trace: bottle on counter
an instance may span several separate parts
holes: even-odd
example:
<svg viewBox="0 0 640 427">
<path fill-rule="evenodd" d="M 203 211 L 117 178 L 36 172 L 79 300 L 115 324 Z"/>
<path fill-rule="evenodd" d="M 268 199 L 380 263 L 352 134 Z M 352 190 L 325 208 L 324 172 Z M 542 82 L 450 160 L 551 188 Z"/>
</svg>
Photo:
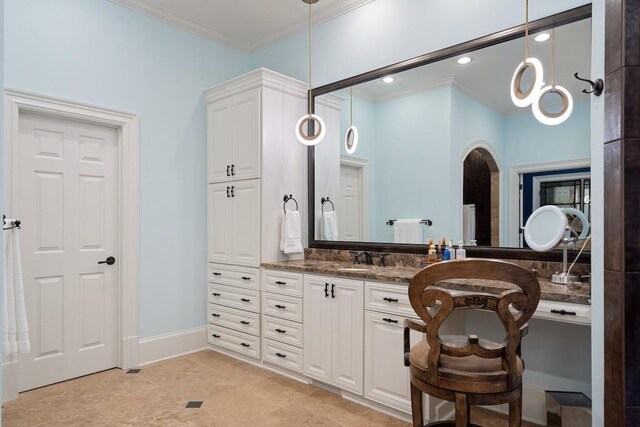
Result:
<svg viewBox="0 0 640 427">
<path fill-rule="evenodd" d="M 463 241 L 459 241 L 459 245 L 457 250 L 456 251 L 456 259 L 465 259 L 466 257 L 466 251 L 463 247 Z"/>
<path fill-rule="evenodd" d="M 445 248 L 443 252 L 443 261 L 447 261 L 450 260 L 455 259 L 455 251 L 452 246 L 452 241 L 449 241 L 449 243 Z"/>
<path fill-rule="evenodd" d="M 434 241 L 430 241 L 429 248 L 427 254 L 427 264 L 433 264 L 437 262 L 437 256 L 436 247 L 433 242 Z"/>
</svg>

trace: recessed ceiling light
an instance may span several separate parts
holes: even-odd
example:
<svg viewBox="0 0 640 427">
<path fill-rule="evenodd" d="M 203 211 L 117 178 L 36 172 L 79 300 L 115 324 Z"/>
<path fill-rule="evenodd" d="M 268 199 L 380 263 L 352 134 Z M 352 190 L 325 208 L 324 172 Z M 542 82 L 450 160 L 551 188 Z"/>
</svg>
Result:
<svg viewBox="0 0 640 427">
<path fill-rule="evenodd" d="M 383 83 L 391 83 L 395 82 L 396 78 L 393 76 L 386 76 L 381 79 Z"/>
<path fill-rule="evenodd" d="M 473 60 L 469 57 L 462 57 L 457 60 L 457 62 L 458 64 L 463 65 L 469 64 Z"/>
<path fill-rule="evenodd" d="M 533 39 L 537 42 L 542 42 L 546 41 L 550 39 L 550 34 L 548 33 L 542 33 L 538 35 Z"/>
</svg>

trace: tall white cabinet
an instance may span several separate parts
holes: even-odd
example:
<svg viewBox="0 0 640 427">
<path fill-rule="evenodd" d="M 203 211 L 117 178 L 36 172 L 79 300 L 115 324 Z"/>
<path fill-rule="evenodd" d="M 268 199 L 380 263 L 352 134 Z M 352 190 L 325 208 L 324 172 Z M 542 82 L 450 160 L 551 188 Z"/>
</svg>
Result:
<svg viewBox="0 0 640 427">
<path fill-rule="evenodd" d="M 210 344 L 253 358 L 261 358 L 261 304 L 260 263 L 303 258 L 302 254 L 287 256 L 279 250 L 281 220 L 284 194 L 292 194 L 297 200 L 303 221 L 302 228 L 306 229 L 306 198 L 307 150 L 295 137 L 295 125 L 299 117 L 306 112 L 306 87 L 304 83 L 262 68 L 219 85 L 206 92 L 207 114 L 207 172 L 208 227 L 207 231 L 208 289 L 208 340 Z"/>
</svg>

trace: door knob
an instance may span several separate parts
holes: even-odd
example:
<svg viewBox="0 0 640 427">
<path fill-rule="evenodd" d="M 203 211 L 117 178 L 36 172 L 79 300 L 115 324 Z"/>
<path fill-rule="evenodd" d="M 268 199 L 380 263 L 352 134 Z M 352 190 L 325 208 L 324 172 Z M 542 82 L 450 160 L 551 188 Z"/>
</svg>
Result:
<svg viewBox="0 0 640 427">
<path fill-rule="evenodd" d="M 104 264 L 111 265 L 115 264 L 116 260 L 113 256 L 109 256 L 106 260 L 100 261 L 99 260 L 98 264 Z"/>
</svg>

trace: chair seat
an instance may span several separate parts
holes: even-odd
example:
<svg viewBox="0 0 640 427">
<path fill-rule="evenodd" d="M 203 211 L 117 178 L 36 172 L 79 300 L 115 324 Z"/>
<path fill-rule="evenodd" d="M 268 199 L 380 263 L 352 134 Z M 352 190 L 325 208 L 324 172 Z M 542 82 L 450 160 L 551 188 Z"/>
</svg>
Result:
<svg viewBox="0 0 640 427">
<path fill-rule="evenodd" d="M 428 355 L 430 347 L 427 341 L 422 341 L 413 346 L 410 353 L 411 372 L 424 382 L 440 388 L 461 392 L 477 393 L 480 388 L 485 393 L 500 393 L 509 391 L 515 387 L 508 387 L 507 380 L 508 376 L 506 371 L 502 368 L 502 358 L 483 358 L 473 355 L 462 357 L 454 357 L 446 355 L 440 355 L 440 366 L 438 370 L 437 385 L 429 380 Z M 516 367 L 519 386 L 524 368 L 521 358 L 516 357 Z M 482 346 L 499 346 L 495 342 L 486 340 Z M 453 336 L 445 338 L 450 338 L 455 341 L 464 337 Z M 447 340 L 442 336 L 443 341 Z"/>
</svg>

